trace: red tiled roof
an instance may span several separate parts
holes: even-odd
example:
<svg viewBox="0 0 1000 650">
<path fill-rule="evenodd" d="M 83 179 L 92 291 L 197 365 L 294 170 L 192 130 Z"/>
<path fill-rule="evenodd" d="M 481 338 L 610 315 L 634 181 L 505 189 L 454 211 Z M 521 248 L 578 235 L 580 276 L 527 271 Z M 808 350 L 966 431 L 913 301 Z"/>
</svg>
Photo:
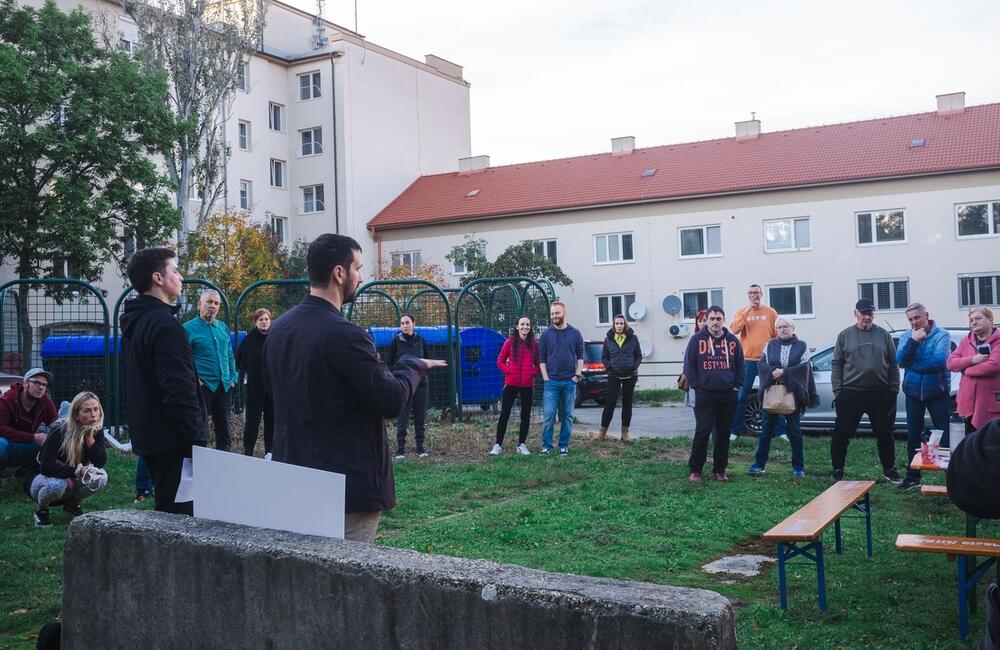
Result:
<svg viewBox="0 0 1000 650">
<path fill-rule="evenodd" d="M 1000 167 L 1000 102 L 966 108 L 963 112 L 943 116 L 934 112 L 766 133 L 752 139 L 730 138 L 638 149 L 627 155 L 600 154 L 495 167 L 471 173 L 447 173 L 420 177 L 367 224 L 375 230 L 611 204 L 836 183 Z M 911 148 L 911 142 L 922 138 L 925 145 Z M 643 170 L 656 168 L 655 175 L 643 177 Z"/>
</svg>

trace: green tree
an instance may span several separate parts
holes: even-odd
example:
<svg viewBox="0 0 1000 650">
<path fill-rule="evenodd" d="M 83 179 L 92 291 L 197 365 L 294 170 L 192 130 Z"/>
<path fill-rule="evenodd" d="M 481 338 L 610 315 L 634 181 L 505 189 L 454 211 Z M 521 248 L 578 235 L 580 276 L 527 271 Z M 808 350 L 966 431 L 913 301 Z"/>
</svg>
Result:
<svg viewBox="0 0 1000 650">
<path fill-rule="evenodd" d="M 76 278 L 100 280 L 106 260 L 116 260 L 124 266 L 124 236 L 127 232 L 139 247 L 167 240 L 180 223 L 179 214 L 170 204 L 167 182 L 151 159 L 166 147 L 173 132 L 173 118 L 162 104 L 168 88 L 163 74 L 144 74 L 126 55 L 96 46 L 89 16 L 80 9 L 64 14 L 49 0 L 39 9 L 16 6 L 13 0 L 0 0 L 0 259 L 12 259 L 18 278 L 63 277 L 67 264 Z M 23 355 L 30 360 L 32 326 L 28 318 L 28 285 L 19 285 Z"/>
<path fill-rule="evenodd" d="M 468 271 L 462 278 L 463 286 L 476 279 L 487 277 L 505 277 L 518 276 L 536 279 L 546 279 L 554 284 L 571 287 L 572 281 L 557 264 L 545 257 L 536 254 L 534 250 L 534 242 L 530 240 L 511 245 L 506 249 L 491 263 L 482 253 L 487 243 L 484 239 L 466 236 L 464 243 L 445 256 L 451 262 L 463 266 Z"/>
</svg>

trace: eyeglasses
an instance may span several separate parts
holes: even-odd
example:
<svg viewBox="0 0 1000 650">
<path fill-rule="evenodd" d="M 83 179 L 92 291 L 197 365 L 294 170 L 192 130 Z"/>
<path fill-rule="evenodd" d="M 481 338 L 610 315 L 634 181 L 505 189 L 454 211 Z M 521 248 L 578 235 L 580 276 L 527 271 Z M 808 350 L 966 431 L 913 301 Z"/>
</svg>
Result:
<svg viewBox="0 0 1000 650">
<path fill-rule="evenodd" d="M 48 385 L 47 383 L 34 380 L 28 380 L 28 384 L 29 383 L 39 388 L 46 389 L 47 389 Z"/>
</svg>

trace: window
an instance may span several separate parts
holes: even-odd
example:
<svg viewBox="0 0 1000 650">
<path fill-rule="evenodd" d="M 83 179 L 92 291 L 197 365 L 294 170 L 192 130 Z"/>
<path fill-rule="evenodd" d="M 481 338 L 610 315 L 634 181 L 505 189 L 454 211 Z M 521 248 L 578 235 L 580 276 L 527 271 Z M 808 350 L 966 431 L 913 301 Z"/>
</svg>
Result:
<svg viewBox="0 0 1000 650">
<path fill-rule="evenodd" d="M 698 257 L 717 256 L 721 255 L 721 226 L 715 225 L 679 229 L 680 257 Z"/>
<path fill-rule="evenodd" d="M 281 188 L 285 188 L 285 162 L 277 159 L 270 159 L 270 183 L 272 187 Z"/>
<path fill-rule="evenodd" d="M 287 218 L 272 215 L 270 219 L 271 229 L 278 242 L 282 245 L 287 245 L 288 228 L 287 225 Z"/>
<path fill-rule="evenodd" d="M 240 209 L 245 210 L 251 209 L 252 201 L 252 184 L 250 180 L 239 180 L 239 199 Z"/>
<path fill-rule="evenodd" d="M 768 303 L 779 315 L 800 317 L 813 315 L 812 284 L 807 284 L 797 285 L 768 286 Z"/>
<path fill-rule="evenodd" d="M 411 273 L 415 273 L 421 262 L 421 251 L 416 251 L 405 251 L 393 252 L 391 255 L 391 267 L 393 270 L 400 267 L 407 267 Z"/>
<path fill-rule="evenodd" d="M 454 258 L 453 263 L 453 275 L 463 275 L 469 272 L 467 263 L 466 256 L 477 257 L 485 257 L 485 251 L 484 247 L 470 248 L 463 246 L 456 246 L 452 248 L 451 255 Z"/>
<path fill-rule="evenodd" d="M 534 254 L 548 259 L 555 264 L 557 264 L 557 244 L 555 239 L 549 240 L 540 240 L 534 241 L 533 246 Z"/>
<path fill-rule="evenodd" d="M 633 260 L 633 233 L 613 233 L 613 234 L 594 235 L 595 253 L 595 264 L 603 264 L 619 263 Z"/>
<path fill-rule="evenodd" d="M 200 174 L 192 170 L 189 176 L 188 185 L 188 196 L 190 199 L 201 200 L 204 195 L 204 184 Z"/>
<path fill-rule="evenodd" d="M 598 325 L 610 325 L 615 315 L 620 314 L 627 314 L 627 310 L 635 301 L 635 293 L 630 293 L 626 294 L 597 296 Z"/>
<path fill-rule="evenodd" d="M 705 290 L 699 290 L 685 291 L 681 292 L 683 305 L 683 319 L 694 320 L 697 313 L 699 311 L 713 305 L 723 307 L 723 289 L 707 289 Z"/>
<path fill-rule="evenodd" d="M 322 154 L 322 130 L 320 126 L 314 128 L 300 131 L 301 139 L 301 156 L 307 156 Z"/>
<path fill-rule="evenodd" d="M 979 274 L 959 274 L 959 304 L 962 309 L 975 306 L 1000 306 L 1000 272 Z"/>
<path fill-rule="evenodd" d="M 249 151 L 251 139 L 250 136 L 250 122 L 242 120 L 238 122 L 238 146 L 240 150 Z"/>
<path fill-rule="evenodd" d="M 904 212 L 900 210 L 889 211 L 856 213 L 857 227 L 857 245 L 875 245 L 889 243 L 905 242 L 905 225 Z"/>
<path fill-rule="evenodd" d="M 808 217 L 764 221 L 764 236 L 765 252 L 779 252 L 803 250 L 811 249 L 811 242 L 810 223 Z"/>
<path fill-rule="evenodd" d="M 1000 200 L 996 202 L 967 204 L 956 206 L 957 227 L 958 237 L 994 236 L 1000 234 Z"/>
<path fill-rule="evenodd" d="M 243 91 L 248 91 L 248 70 L 249 64 L 245 62 L 238 65 L 236 76 L 236 88 Z"/>
<path fill-rule="evenodd" d="M 877 310 L 904 310 L 909 303 L 908 279 L 900 278 L 899 279 L 865 280 L 858 282 L 858 298 L 866 298 L 873 301 Z"/>
<path fill-rule="evenodd" d="M 312 186 L 307 186 L 302 188 L 303 206 L 303 213 L 311 213 L 323 211 L 325 208 L 324 189 L 324 185 L 316 185 Z"/>
<path fill-rule="evenodd" d="M 75 260 L 64 257 L 57 257 L 52 260 L 52 277 L 71 278 L 81 278 L 79 263 Z"/>
<path fill-rule="evenodd" d="M 298 75 L 299 83 L 299 99 L 302 101 L 319 98 L 321 96 L 320 83 L 320 74 L 319 71 Z"/>
<path fill-rule="evenodd" d="M 282 105 L 273 102 L 269 102 L 269 126 L 271 130 L 278 131 L 284 131 L 283 125 L 284 109 Z"/>
<path fill-rule="evenodd" d="M 137 53 L 139 44 L 138 42 L 127 39 L 123 34 L 119 41 L 119 49 L 125 53 L 129 54 L 133 54 Z"/>
</svg>

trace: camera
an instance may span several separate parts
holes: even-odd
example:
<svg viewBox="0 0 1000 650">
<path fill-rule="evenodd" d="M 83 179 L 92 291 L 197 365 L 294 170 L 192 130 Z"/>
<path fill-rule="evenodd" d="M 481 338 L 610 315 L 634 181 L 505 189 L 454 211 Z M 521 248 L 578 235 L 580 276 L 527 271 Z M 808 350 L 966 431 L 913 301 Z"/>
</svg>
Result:
<svg viewBox="0 0 1000 650">
<path fill-rule="evenodd" d="M 982 344 L 977 347 L 977 353 L 988 356 L 990 355 L 990 346 L 987 344 Z"/>
</svg>

